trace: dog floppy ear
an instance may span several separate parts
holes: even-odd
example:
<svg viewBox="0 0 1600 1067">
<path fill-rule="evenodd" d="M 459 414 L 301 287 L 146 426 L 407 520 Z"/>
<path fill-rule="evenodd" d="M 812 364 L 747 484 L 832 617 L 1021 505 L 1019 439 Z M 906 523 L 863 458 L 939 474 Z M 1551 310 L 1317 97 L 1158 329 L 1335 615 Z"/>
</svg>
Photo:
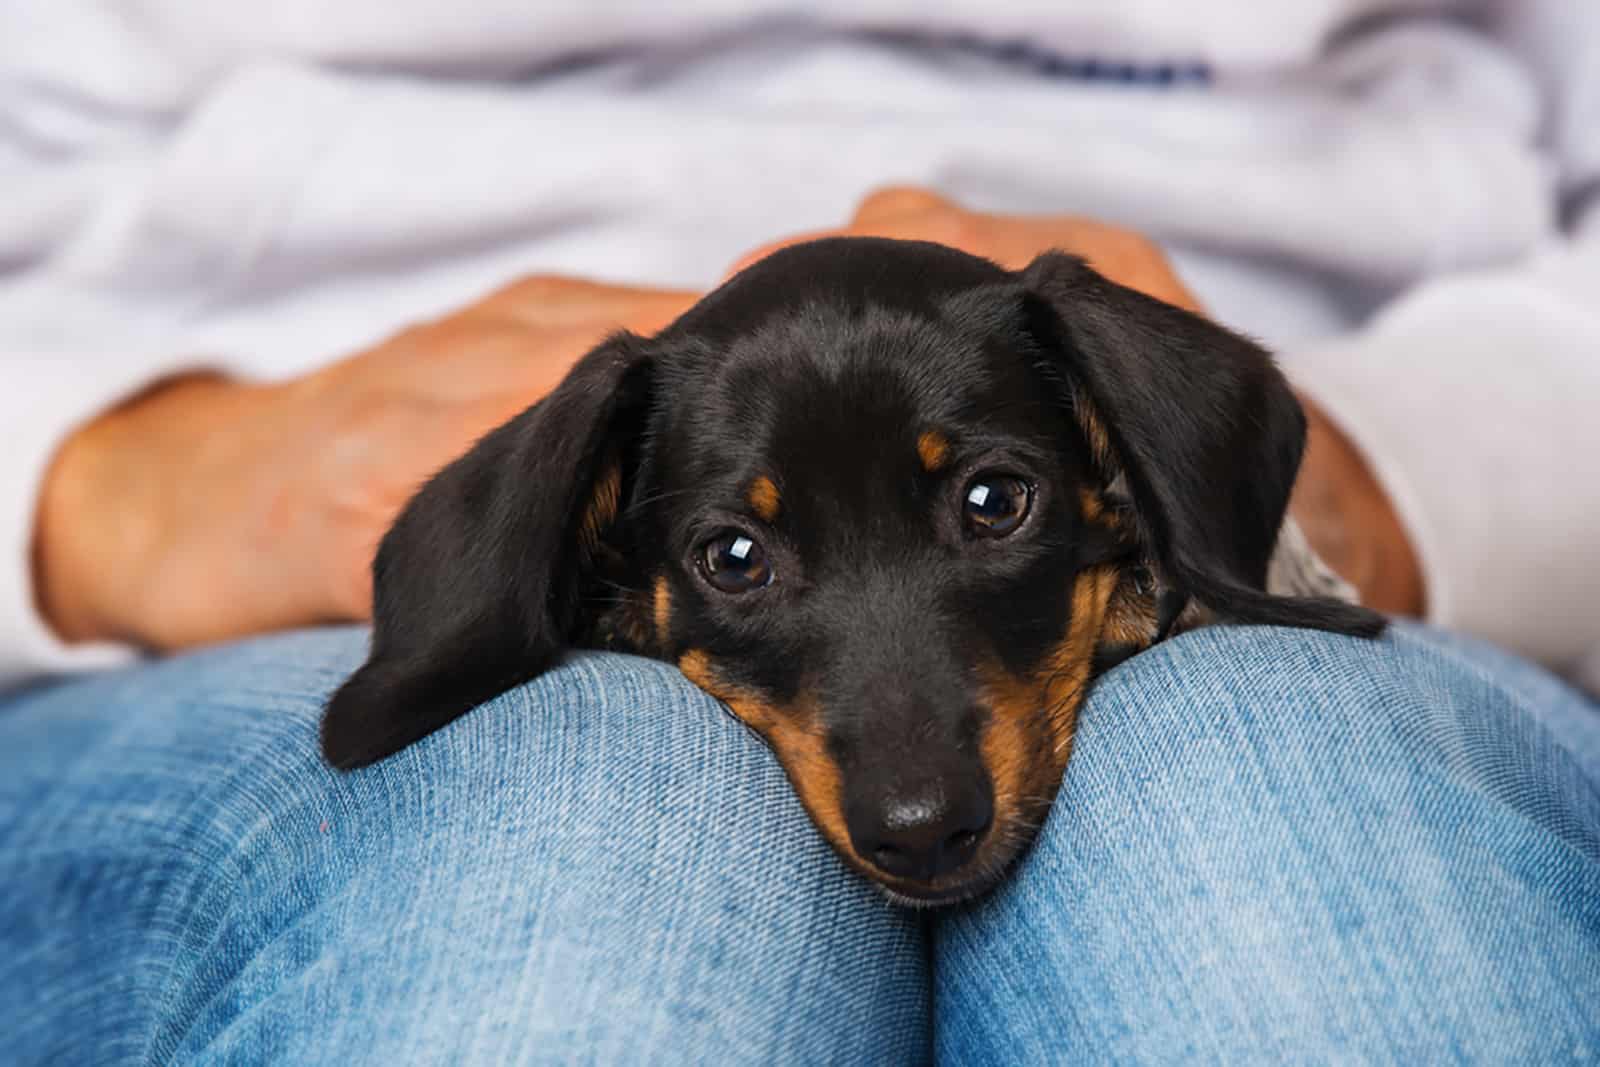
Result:
<svg viewBox="0 0 1600 1067">
<path fill-rule="evenodd" d="M 1022 272 L 1027 327 L 1043 349 L 1046 372 L 1058 380 L 1104 476 L 1124 475 L 1144 543 L 1168 583 L 1227 621 L 1308 627 L 1371 637 L 1384 627 L 1381 615 L 1332 599 L 1268 596 L 1266 574 L 1283 523 L 1305 442 L 1305 415 L 1267 351 L 1202 317 L 1104 279 L 1076 257 L 1052 252 L 1038 258 Z"/>
<path fill-rule="evenodd" d="M 488 699 L 547 670 L 569 643 L 578 620 L 581 587 L 605 531 L 617 518 L 622 480 L 620 439 L 638 432 L 648 401 L 652 365 L 643 340 L 622 333 L 587 354 L 549 396 L 483 438 L 474 448 L 436 474 L 410 501 L 381 542 L 374 563 L 374 628 L 369 659 L 330 699 L 321 725 L 323 755 L 336 768 L 351 769 L 382 759 L 448 723 Z"/>
</svg>

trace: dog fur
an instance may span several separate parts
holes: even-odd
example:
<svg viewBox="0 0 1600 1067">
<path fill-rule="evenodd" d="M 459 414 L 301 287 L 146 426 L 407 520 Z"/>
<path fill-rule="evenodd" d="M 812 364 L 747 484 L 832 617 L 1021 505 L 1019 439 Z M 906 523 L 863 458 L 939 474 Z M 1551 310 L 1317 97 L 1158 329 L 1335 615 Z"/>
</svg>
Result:
<svg viewBox="0 0 1600 1067">
<path fill-rule="evenodd" d="M 786 249 L 741 272 L 652 339 L 619 333 L 584 357 L 555 391 L 440 472 L 412 499 L 382 543 L 374 563 L 375 627 L 370 658 L 330 700 L 322 728 L 323 753 L 334 766 L 350 769 L 387 757 L 505 690 L 545 672 L 572 646 L 607 647 L 669 660 L 768 740 L 820 831 L 849 863 L 905 902 L 938 903 L 981 892 L 1029 842 L 1062 780 L 1079 705 L 1098 674 L 1175 630 L 1204 621 L 1299 626 L 1369 637 L 1383 629 L 1381 616 L 1336 599 L 1269 595 L 1266 578 L 1304 446 L 1304 415 L 1266 351 L 1210 321 L 1105 280 L 1077 258 L 1052 252 L 1017 273 L 937 244 L 832 238 Z"/>
</svg>

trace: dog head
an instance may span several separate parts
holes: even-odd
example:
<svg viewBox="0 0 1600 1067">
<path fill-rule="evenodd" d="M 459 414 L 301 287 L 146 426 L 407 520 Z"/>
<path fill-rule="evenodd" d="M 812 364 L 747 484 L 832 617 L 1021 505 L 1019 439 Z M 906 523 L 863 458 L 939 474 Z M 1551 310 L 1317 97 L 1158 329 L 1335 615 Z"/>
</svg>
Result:
<svg viewBox="0 0 1600 1067">
<path fill-rule="evenodd" d="M 1383 626 L 1378 615 L 1336 601 L 1268 596 L 1265 577 L 1302 452 L 1304 416 L 1265 351 L 1208 321 L 1102 279 L 1077 258 L 1049 253 L 1019 273 L 935 244 L 835 238 L 783 250 L 736 276 L 652 340 L 619 334 L 585 357 L 554 392 L 437 475 L 403 511 L 375 558 L 375 628 L 370 659 L 331 699 L 321 737 L 329 761 L 350 768 L 382 758 L 550 666 L 574 644 L 618 648 L 670 660 L 769 742 L 817 826 L 848 862 L 905 902 L 932 903 L 968 896 L 988 885 L 1030 840 L 1062 781 L 1079 704 L 1099 671 L 1161 638 L 1182 618 L 1295 625 L 1371 636 Z"/>
</svg>

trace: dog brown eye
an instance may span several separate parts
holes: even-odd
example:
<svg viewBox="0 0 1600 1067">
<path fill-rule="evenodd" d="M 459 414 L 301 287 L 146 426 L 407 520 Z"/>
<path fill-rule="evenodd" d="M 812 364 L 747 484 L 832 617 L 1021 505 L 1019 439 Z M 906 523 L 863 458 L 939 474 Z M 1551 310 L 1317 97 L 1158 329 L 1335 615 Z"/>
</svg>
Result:
<svg viewBox="0 0 1600 1067">
<path fill-rule="evenodd" d="M 1033 494 L 1032 485 L 1016 476 L 997 473 L 979 474 L 968 484 L 963 503 L 965 522 L 976 536 L 995 538 L 1007 536 L 1018 528 L 1028 514 Z"/>
<path fill-rule="evenodd" d="M 772 574 L 765 551 L 760 544 L 747 535 L 735 530 L 728 530 L 715 536 L 703 544 L 700 551 L 700 565 L 707 579 L 715 588 L 728 593 L 739 593 L 766 586 L 771 580 Z"/>
</svg>

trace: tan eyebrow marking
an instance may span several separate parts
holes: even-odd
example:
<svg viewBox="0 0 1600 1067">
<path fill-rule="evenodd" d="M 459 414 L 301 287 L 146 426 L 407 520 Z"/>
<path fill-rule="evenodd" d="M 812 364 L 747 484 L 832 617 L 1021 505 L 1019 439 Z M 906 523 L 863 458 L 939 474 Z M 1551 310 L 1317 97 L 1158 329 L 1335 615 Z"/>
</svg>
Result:
<svg viewBox="0 0 1600 1067">
<path fill-rule="evenodd" d="M 982 743 L 985 764 L 994 782 L 996 810 L 1013 806 L 1031 795 L 1045 794 L 1066 767 L 1074 737 L 1077 713 L 1087 690 L 1094 651 L 1102 632 L 1106 610 L 1120 576 L 1115 568 L 1103 565 L 1080 573 L 1073 582 L 1071 617 L 1067 632 L 1030 675 L 1012 675 L 995 659 L 980 661 L 977 670 L 991 718 Z"/>
<path fill-rule="evenodd" d="M 751 482 L 746 494 L 747 500 L 752 508 L 763 521 L 770 523 L 777 518 L 782 503 L 777 486 L 771 478 L 765 475 L 760 475 Z"/>
<path fill-rule="evenodd" d="M 942 469 L 948 460 L 950 448 L 947 438 L 937 430 L 927 430 L 919 436 L 916 444 L 918 455 L 924 469 L 930 473 L 934 473 Z"/>
</svg>

